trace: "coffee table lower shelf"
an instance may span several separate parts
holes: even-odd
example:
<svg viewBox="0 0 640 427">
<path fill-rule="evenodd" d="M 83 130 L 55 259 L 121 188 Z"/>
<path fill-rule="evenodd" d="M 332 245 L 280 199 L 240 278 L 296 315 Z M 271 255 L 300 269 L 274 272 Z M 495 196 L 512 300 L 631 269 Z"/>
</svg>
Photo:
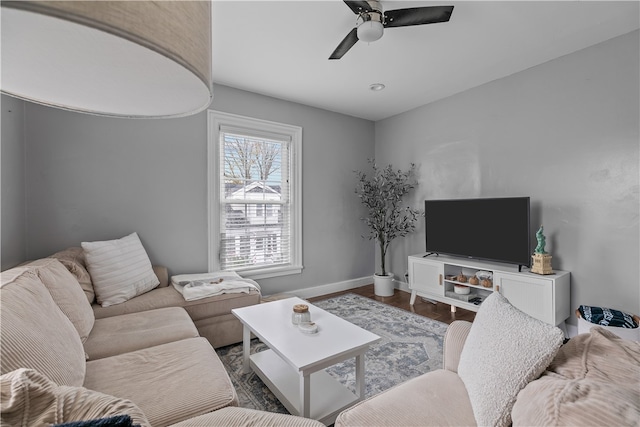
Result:
<svg viewBox="0 0 640 427">
<path fill-rule="evenodd" d="M 250 366 L 292 415 L 300 415 L 300 401 L 301 375 L 284 361 L 271 349 L 250 355 Z M 320 370 L 310 375 L 310 418 L 317 420 L 326 425 L 332 424 L 341 411 L 363 399 L 352 392 L 324 370 Z"/>
</svg>

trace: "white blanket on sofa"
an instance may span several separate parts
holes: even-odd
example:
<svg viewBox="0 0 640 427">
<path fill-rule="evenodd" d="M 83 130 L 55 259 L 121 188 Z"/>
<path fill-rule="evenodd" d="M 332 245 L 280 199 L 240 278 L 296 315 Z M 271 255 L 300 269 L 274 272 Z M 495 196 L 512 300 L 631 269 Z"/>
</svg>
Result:
<svg viewBox="0 0 640 427">
<path fill-rule="evenodd" d="M 199 274 L 185 274 L 172 276 L 171 281 L 175 289 L 182 294 L 186 301 L 190 301 L 223 294 L 232 293 L 249 293 L 252 288 L 260 292 L 260 287 L 258 283 L 250 279 L 243 278 L 235 272 L 231 271 L 220 271 L 216 272 Z"/>
</svg>

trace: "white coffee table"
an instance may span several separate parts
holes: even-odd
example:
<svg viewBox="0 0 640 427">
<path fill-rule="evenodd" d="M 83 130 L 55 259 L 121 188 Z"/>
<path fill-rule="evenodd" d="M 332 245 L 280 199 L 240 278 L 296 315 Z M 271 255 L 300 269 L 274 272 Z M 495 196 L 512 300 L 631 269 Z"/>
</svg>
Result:
<svg viewBox="0 0 640 427">
<path fill-rule="evenodd" d="M 333 423 L 340 412 L 344 409 L 363 399 L 365 387 L 364 376 L 365 369 L 364 354 L 371 344 L 378 342 L 382 338 L 300 299 L 295 297 L 287 299 L 245 307 L 233 309 L 232 313 L 244 324 L 243 333 L 244 367 L 245 371 L 253 370 L 271 390 L 291 414 L 298 415 L 318 420 L 326 425 Z M 340 362 L 355 357 L 356 393 L 352 392 L 323 370 Z M 308 304 L 312 321 L 318 325 L 318 332 L 314 334 L 305 334 L 291 323 L 292 306 L 296 304 Z M 255 334 L 270 349 L 250 355 L 250 345 L 251 333 Z"/>
</svg>

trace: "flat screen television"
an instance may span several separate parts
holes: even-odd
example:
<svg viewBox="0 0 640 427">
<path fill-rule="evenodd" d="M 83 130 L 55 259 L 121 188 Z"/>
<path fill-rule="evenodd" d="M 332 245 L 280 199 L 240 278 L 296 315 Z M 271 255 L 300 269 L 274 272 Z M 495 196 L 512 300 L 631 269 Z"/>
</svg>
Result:
<svg viewBox="0 0 640 427">
<path fill-rule="evenodd" d="M 510 197 L 508 198 L 493 198 L 430 200 L 425 200 L 426 238 L 426 253 L 442 254 L 514 264 L 521 266 L 531 266 L 530 217 L 530 197 Z"/>
</svg>

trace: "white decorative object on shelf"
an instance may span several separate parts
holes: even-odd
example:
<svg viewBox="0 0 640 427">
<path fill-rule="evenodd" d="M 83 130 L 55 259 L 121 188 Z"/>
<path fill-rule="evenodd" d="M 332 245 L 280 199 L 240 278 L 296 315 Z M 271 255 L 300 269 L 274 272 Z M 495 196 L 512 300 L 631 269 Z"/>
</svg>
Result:
<svg viewBox="0 0 640 427">
<path fill-rule="evenodd" d="M 470 293 L 470 288 L 467 286 L 455 284 L 454 287 L 454 292 L 457 294 L 466 295 Z"/>
<path fill-rule="evenodd" d="M 479 271 L 475 273 L 476 278 L 477 277 L 481 280 L 486 279 L 493 280 L 493 273 L 488 271 Z"/>
</svg>

